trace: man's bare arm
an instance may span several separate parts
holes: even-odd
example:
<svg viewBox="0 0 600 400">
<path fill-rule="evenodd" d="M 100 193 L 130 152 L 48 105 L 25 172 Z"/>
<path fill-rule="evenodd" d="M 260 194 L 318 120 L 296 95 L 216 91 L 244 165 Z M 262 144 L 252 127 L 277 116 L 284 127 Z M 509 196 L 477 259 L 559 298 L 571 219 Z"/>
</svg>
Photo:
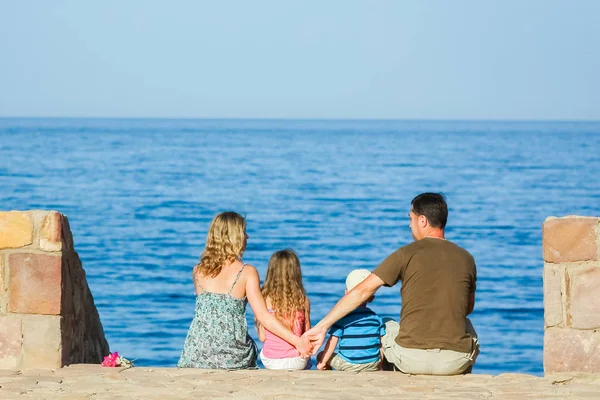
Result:
<svg viewBox="0 0 600 400">
<path fill-rule="evenodd" d="M 371 273 L 366 279 L 340 299 L 334 307 L 321 321 L 303 335 L 308 337 L 311 341 L 313 345 L 313 355 L 317 353 L 323 343 L 326 334 L 329 328 L 336 322 L 358 307 L 360 305 L 368 300 L 384 283 L 379 277 Z"/>
</svg>

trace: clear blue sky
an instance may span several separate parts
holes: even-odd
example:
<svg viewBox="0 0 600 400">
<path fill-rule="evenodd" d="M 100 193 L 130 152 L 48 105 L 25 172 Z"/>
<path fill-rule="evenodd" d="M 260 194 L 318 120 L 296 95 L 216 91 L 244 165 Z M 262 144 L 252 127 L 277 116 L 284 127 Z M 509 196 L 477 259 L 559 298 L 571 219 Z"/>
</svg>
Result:
<svg viewBox="0 0 600 400">
<path fill-rule="evenodd" d="M 290 118 L 505 119 L 600 120 L 600 0 L 544 0 L 464 1 L 460 0 L 284 1 L 153 1 L 145 0 L 91 1 L 0 0 L 0 116 Z"/>
</svg>

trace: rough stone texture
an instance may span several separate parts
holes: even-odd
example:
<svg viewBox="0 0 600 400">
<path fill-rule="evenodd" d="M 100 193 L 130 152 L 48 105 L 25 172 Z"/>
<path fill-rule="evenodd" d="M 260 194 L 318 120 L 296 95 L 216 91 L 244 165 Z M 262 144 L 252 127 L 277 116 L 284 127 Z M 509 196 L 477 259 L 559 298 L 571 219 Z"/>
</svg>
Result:
<svg viewBox="0 0 600 400">
<path fill-rule="evenodd" d="M 0 316 L 0 368 L 13 369 L 18 368 L 20 364 L 21 349 L 23 340 L 22 335 L 22 324 L 20 316 L 8 314 Z"/>
<path fill-rule="evenodd" d="M 7 291 L 6 283 L 4 261 L 4 256 L 0 253 L 0 315 L 6 313 L 7 303 L 7 294 L 6 289 Z"/>
<path fill-rule="evenodd" d="M 544 266 L 544 312 L 545 324 L 544 347 L 544 373 L 573 372 L 600 373 L 600 264 L 598 260 L 600 249 L 600 218 L 569 216 L 561 218 L 548 218 L 543 225 L 543 254 L 546 262 Z"/>
<path fill-rule="evenodd" d="M 573 372 L 596 373 L 600 373 L 600 331 L 594 330 L 584 330 L 553 328 L 549 328 L 545 330 L 544 341 L 544 367 L 545 373 Z"/>
<path fill-rule="evenodd" d="M 547 264 L 544 268 L 544 275 L 543 279 L 544 291 L 544 312 L 545 326 L 548 327 L 560 325 L 563 321 L 562 290 L 565 273 L 564 267 L 559 266 L 555 266 L 552 264 Z"/>
<path fill-rule="evenodd" d="M 31 244 L 33 240 L 33 223 L 29 215 L 23 212 L 11 211 L 9 212 L 0 212 L 0 249 L 24 247 Z"/>
<path fill-rule="evenodd" d="M 598 227 L 598 218 L 572 217 L 547 219 L 543 225 L 543 254 L 545 262 L 556 263 L 598 260 L 598 245 L 596 239 Z"/>
<path fill-rule="evenodd" d="M 40 249 L 53 252 L 62 250 L 62 214 L 52 211 L 44 217 L 41 225 L 39 237 L 40 245 Z"/>
<path fill-rule="evenodd" d="M 61 322 L 61 316 L 31 315 L 23 316 L 23 347 L 21 368 L 60 368 L 62 364 Z"/>
<path fill-rule="evenodd" d="M 75 363 L 100 363 L 109 352 L 109 347 L 104 335 L 103 328 L 90 290 L 88 286 L 85 273 L 77 253 L 73 251 L 63 252 L 62 268 L 64 286 L 62 307 L 63 311 L 63 366 Z"/>
<path fill-rule="evenodd" d="M 0 297 L 5 290 L 5 288 L 4 281 L 5 283 L 4 272 L 4 258 L 2 254 L 0 252 Z"/>
<path fill-rule="evenodd" d="M 61 258 L 53 255 L 26 253 L 15 253 L 8 256 L 9 281 L 9 298 L 8 311 L 15 313 L 43 314 L 56 315 L 60 314 L 61 308 L 61 285 L 62 281 L 61 270 Z"/>
<path fill-rule="evenodd" d="M 73 237 L 71 233 L 69 221 L 66 215 L 61 214 L 61 243 L 62 251 L 74 251 Z"/>
<path fill-rule="evenodd" d="M 79 258 L 74 249 L 72 236 L 67 217 L 59 213 L 38 210 L 20 214 L 26 215 L 37 230 L 29 233 L 36 240 L 31 247 L 14 250 L 0 250 L 0 346 L 0 370 L 4 368 L 56 368 L 73 363 L 100 363 L 109 350 L 100 319 Z"/>
<path fill-rule="evenodd" d="M 569 320 L 571 328 L 582 329 L 587 329 L 600 328 L 600 262 L 595 266 L 591 266 L 584 269 L 574 269 L 569 272 L 569 289 L 567 301 L 567 310 L 569 314 Z"/>
<path fill-rule="evenodd" d="M 249 370 L 235 371 L 164 368 L 134 368 L 126 370 L 87 365 L 77 365 L 53 371 L 33 370 L 0 372 L 0 398 L 5 399 L 183 399 L 254 399 L 258 400 L 287 399 L 346 399 L 351 400 L 374 399 L 409 399 L 438 400 L 445 399 L 500 399 L 504 400 L 533 398 L 540 399 L 597 399 L 600 391 L 600 377 L 592 375 L 558 375 L 544 378 L 520 374 L 484 375 L 472 375 L 449 377 L 414 376 L 391 372 L 356 373 L 325 371 L 287 371 Z"/>
</svg>

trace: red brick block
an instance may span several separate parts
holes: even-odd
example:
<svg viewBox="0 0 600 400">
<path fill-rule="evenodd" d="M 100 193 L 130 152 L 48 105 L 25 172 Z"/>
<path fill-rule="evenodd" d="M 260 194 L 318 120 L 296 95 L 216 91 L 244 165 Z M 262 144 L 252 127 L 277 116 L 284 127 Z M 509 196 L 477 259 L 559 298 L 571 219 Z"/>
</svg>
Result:
<svg viewBox="0 0 600 400">
<path fill-rule="evenodd" d="M 567 301 L 567 310 L 569 317 L 569 325 L 574 328 L 581 329 L 589 329 L 600 328 L 600 264 L 583 269 L 577 269 L 569 272 L 569 287 Z"/>
<path fill-rule="evenodd" d="M 60 251 L 62 248 L 62 214 L 51 210 L 43 219 L 40 231 L 40 249 L 47 251 Z"/>
<path fill-rule="evenodd" d="M 556 328 L 549 328 L 545 331 L 544 340 L 544 373 L 572 372 L 600 373 L 600 331 L 592 330 L 583 330 Z"/>
<path fill-rule="evenodd" d="M 597 238 L 599 218 L 569 217 L 555 219 L 547 219 L 543 225 L 543 252 L 544 260 L 551 263 L 572 262 L 597 260 L 599 259 Z"/>
<path fill-rule="evenodd" d="M 61 286 L 62 282 L 61 271 L 61 257 L 41 254 L 21 253 L 9 254 L 8 260 L 9 278 L 9 296 L 8 311 L 15 313 L 43 314 L 58 315 L 61 311 Z"/>
</svg>

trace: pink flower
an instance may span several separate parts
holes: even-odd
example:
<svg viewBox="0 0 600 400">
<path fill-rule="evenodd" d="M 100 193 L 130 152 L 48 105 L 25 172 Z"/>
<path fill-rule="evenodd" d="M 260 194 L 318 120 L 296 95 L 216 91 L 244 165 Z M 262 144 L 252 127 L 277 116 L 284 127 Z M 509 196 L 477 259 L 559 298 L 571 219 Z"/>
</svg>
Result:
<svg viewBox="0 0 600 400">
<path fill-rule="evenodd" d="M 116 367 L 118 364 L 119 357 L 118 352 L 113 352 L 115 353 L 109 354 L 110 355 L 104 357 L 104 361 L 101 364 L 102 366 L 107 367 Z"/>
</svg>

